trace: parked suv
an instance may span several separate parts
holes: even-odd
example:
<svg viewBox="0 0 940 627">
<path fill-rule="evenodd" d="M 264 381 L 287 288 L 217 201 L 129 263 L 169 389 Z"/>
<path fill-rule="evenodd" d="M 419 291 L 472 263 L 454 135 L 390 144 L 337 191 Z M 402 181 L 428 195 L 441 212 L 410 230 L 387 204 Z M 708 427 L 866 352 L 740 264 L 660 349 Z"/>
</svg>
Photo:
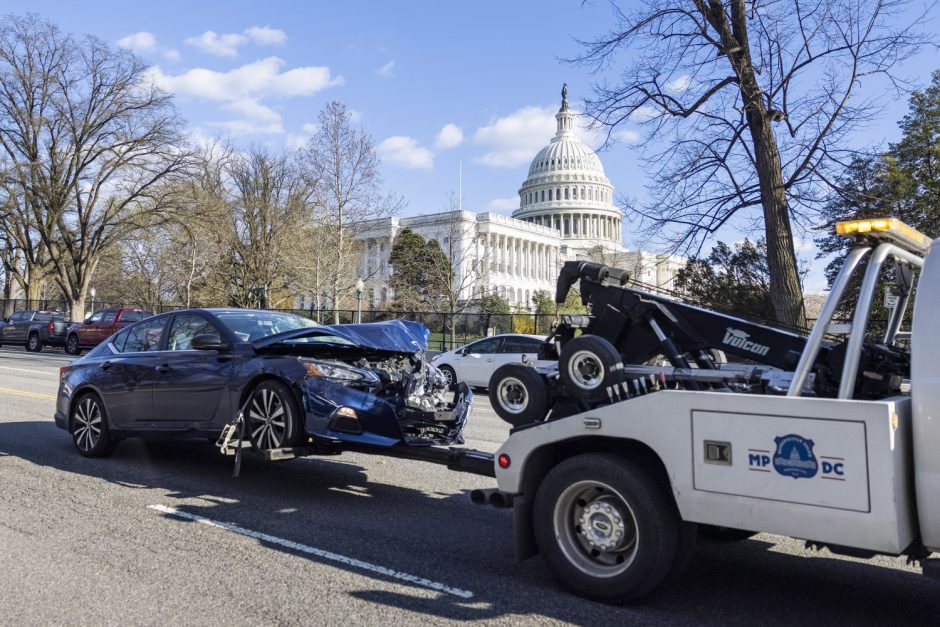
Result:
<svg viewBox="0 0 940 627">
<path fill-rule="evenodd" d="M 65 346 L 67 354 L 79 355 L 83 349 L 93 348 L 122 328 L 131 324 L 153 316 L 152 312 L 136 308 L 103 309 L 91 315 L 83 323 L 74 323 L 68 327 L 67 338 Z"/>
<path fill-rule="evenodd" d="M 0 328 L 0 345 L 9 344 L 24 345 L 29 352 L 40 352 L 45 345 L 61 346 L 65 344 L 66 336 L 69 323 L 62 312 L 31 310 L 25 310 L 13 314 L 6 320 L 7 324 Z"/>
</svg>

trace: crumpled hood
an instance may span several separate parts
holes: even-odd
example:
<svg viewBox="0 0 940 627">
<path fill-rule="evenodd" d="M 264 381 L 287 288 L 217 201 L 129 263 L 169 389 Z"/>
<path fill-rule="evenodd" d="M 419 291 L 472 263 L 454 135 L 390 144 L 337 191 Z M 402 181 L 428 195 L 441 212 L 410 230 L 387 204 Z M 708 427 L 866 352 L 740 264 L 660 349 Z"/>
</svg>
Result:
<svg viewBox="0 0 940 627">
<path fill-rule="evenodd" d="M 269 336 L 252 342 L 255 349 L 261 349 L 283 343 L 290 340 L 322 336 L 332 336 L 344 339 L 364 348 L 412 354 L 425 352 L 428 346 L 429 330 L 422 324 L 410 321 L 393 320 L 381 322 L 360 324 L 328 325 L 297 329 Z"/>
</svg>

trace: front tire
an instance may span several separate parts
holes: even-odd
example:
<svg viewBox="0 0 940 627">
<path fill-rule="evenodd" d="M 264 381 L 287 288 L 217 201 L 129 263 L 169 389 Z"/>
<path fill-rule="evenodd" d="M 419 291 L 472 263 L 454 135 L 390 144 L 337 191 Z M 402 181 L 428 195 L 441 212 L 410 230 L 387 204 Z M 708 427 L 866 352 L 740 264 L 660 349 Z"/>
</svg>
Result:
<svg viewBox="0 0 940 627">
<path fill-rule="evenodd" d="M 33 333 L 28 336 L 26 347 L 27 352 L 39 352 L 43 349 L 43 344 L 39 337 L 38 333 Z"/>
<path fill-rule="evenodd" d="M 621 603 L 635 600 L 651 592 L 675 569 L 682 530 L 677 510 L 665 488 L 640 464 L 611 454 L 591 453 L 570 458 L 557 465 L 544 479 L 536 494 L 534 506 L 534 529 L 537 545 L 557 576 L 576 593 L 606 602 Z"/>
<path fill-rule="evenodd" d="M 521 425 L 544 420 L 549 409 L 548 393 L 545 382 L 541 375 L 531 367 L 520 363 L 503 364 L 495 370 L 489 381 L 488 392 L 491 405 L 499 417 L 515 427 Z"/>
<path fill-rule="evenodd" d="M 255 450 L 262 450 L 294 446 L 303 435 L 303 419 L 295 399 L 289 388 L 279 381 L 267 380 L 262 382 L 252 390 L 245 416 L 248 435 Z"/>
<path fill-rule="evenodd" d="M 68 337 L 65 348 L 65 352 L 71 355 L 80 355 L 81 351 L 78 336 L 73 334 Z"/>
<path fill-rule="evenodd" d="M 100 398 L 95 393 L 88 393 L 78 398 L 73 404 L 70 415 L 70 430 L 75 447 L 82 456 L 94 458 L 108 456 L 112 450 L 114 443 L 110 435 L 106 411 Z"/>
<path fill-rule="evenodd" d="M 443 375 L 447 383 L 448 389 L 452 389 L 456 386 L 457 382 L 457 377 L 454 369 L 450 366 L 446 365 L 443 365 L 438 367 L 439 370 Z"/>
</svg>

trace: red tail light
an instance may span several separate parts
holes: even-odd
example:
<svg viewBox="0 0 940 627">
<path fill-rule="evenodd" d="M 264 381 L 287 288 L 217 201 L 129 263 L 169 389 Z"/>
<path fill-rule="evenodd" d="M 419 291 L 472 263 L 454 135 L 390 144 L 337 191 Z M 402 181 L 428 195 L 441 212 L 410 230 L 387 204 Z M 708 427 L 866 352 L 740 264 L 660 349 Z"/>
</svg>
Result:
<svg viewBox="0 0 940 627">
<path fill-rule="evenodd" d="M 54 322 L 51 322 L 50 320 L 48 327 L 49 335 L 54 334 Z"/>
</svg>

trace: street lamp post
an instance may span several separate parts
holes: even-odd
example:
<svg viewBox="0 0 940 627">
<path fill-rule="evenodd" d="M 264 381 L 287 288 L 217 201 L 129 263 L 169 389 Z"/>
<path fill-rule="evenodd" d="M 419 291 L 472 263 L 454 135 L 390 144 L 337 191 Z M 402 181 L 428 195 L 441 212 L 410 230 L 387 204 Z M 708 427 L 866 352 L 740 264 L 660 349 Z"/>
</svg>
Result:
<svg viewBox="0 0 940 627">
<path fill-rule="evenodd" d="M 95 307 L 95 301 L 96 291 L 95 287 L 91 287 L 89 292 L 91 297 L 91 307 L 92 313 L 94 313 Z"/>
<path fill-rule="evenodd" d="M 364 287 L 364 282 L 361 277 L 357 279 L 356 283 L 357 303 L 357 324 L 361 322 L 362 298 Z"/>
</svg>

